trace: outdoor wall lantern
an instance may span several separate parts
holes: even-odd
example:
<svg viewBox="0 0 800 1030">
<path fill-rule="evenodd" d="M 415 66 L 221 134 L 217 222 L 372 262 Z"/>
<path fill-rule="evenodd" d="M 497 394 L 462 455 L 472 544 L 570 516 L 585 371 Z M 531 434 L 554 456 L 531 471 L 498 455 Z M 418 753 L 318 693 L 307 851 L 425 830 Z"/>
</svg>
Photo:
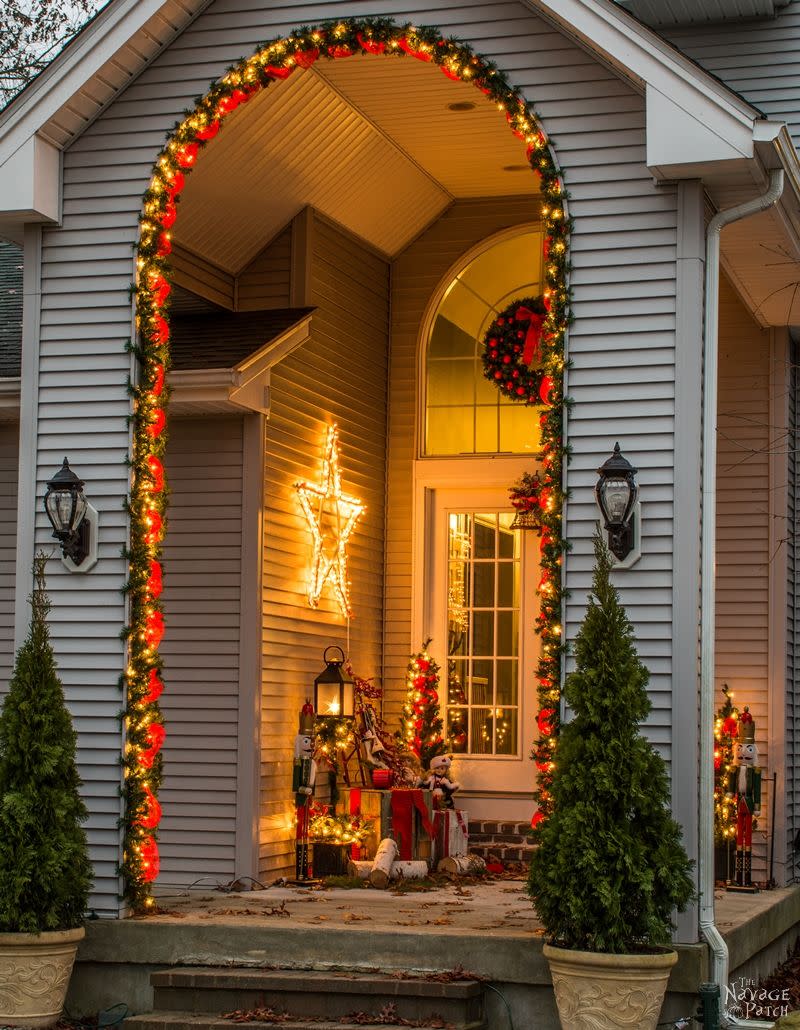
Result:
<svg viewBox="0 0 800 1030">
<path fill-rule="evenodd" d="M 635 523 L 634 512 L 638 495 L 638 488 L 634 477 L 638 470 L 631 465 L 622 454 L 616 442 L 613 453 L 597 471 L 599 477 L 595 490 L 597 502 L 604 520 L 605 528 L 607 532 L 609 549 L 619 562 L 624 562 L 635 548 Z"/>
<path fill-rule="evenodd" d="M 341 670 L 345 660 L 344 651 L 336 645 L 331 645 L 324 650 L 323 657 L 327 667 L 314 680 L 314 709 L 318 717 L 352 718 L 354 714 L 354 684 L 352 678 Z M 340 659 L 327 659 L 330 651 L 339 651 Z"/>
<path fill-rule="evenodd" d="M 70 469 L 68 460 L 65 456 L 61 469 L 48 482 L 44 502 L 45 511 L 53 528 L 53 537 L 60 542 L 64 564 L 72 571 L 87 571 L 96 561 L 96 511 L 88 502 L 83 492 L 84 482 Z"/>
</svg>

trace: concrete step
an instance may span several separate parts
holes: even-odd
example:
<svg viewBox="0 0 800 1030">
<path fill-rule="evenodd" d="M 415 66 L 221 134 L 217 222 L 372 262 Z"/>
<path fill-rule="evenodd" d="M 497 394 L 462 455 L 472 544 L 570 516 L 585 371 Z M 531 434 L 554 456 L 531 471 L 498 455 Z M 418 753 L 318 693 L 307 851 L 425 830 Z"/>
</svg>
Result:
<svg viewBox="0 0 800 1030">
<path fill-rule="evenodd" d="M 227 1030 L 244 1025 L 250 1030 L 273 1030 L 277 1023 L 283 1030 L 386 1030 L 387 1022 L 366 1024 L 360 1021 L 355 1023 L 324 1019 L 296 1020 L 283 1021 L 279 1018 L 265 1022 L 250 1019 L 244 1024 L 217 1016 L 187 1012 L 154 1012 L 147 1015 L 126 1018 L 124 1025 L 126 1029 L 135 1030 Z M 463 1023 L 458 1025 L 457 1030 L 487 1030 L 486 1021 Z M 450 1024 L 431 1022 L 431 1026 L 450 1026 Z"/>
<path fill-rule="evenodd" d="M 421 979 L 403 979 L 378 973 L 325 972 L 293 970 L 269 970 L 253 968 L 177 967 L 151 974 L 155 1010 L 163 1015 L 170 1012 L 217 1014 L 232 1011 L 265 1008 L 288 1013 L 294 1018 L 321 1017 L 335 1020 L 355 1012 L 379 1013 L 389 1003 L 394 1004 L 398 1016 L 410 1020 L 425 1020 L 435 1016 L 456 1027 L 480 1026 L 483 1019 L 483 985 L 475 980 L 442 981 Z"/>
</svg>

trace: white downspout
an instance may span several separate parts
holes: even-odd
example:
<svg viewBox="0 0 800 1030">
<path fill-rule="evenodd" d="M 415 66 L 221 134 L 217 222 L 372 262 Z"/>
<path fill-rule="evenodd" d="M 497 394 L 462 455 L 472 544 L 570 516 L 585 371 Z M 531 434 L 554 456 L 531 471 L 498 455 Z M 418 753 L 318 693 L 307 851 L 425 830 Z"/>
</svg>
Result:
<svg viewBox="0 0 800 1030">
<path fill-rule="evenodd" d="M 764 194 L 747 202 L 716 214 L 708 225 L 706 238 L 705 296 L 703 363 L 702 500 L 701 537 L 701 644 L 699 822 L 699 927 L 712 952 L 712 979 L 720 988 L 723 1010 L 728 982 L 728 947 L 715 924 L 714 899 L 713 811 L 714 769 L 715 629 L 716 468 L 717 452 L 718 334 L 720 235 L 723 226 L 753 215 L 774 205 L 783 193 L 784 170 L 772 170 L 769 187 Z M 723 1025 L 769 1030 L 774 1023 L 723 1016 Z"/>
</svg>

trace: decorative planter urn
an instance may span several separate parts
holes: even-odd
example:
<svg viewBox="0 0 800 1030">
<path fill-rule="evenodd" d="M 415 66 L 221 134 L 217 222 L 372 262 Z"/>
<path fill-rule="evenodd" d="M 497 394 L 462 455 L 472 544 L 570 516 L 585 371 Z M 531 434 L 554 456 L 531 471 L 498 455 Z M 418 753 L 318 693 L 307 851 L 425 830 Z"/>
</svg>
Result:
<svg viewBox="0 0 800 1030">
<path fill-rule="evenodd" d="M 655 1030 L 662 1006 L 671 967 L 677 962 L 677 953 L 669 950 L 654 954 L 628 954 L 618 955 L 569 950 L 544 944 L 544 954 L 549 963 L 560 1021 L 564 1030 Z"/>
<path fill-rule="evenodd" d="M 85 931 L 82 927 L 74 929 L 39 933 L 0 933 L 0 1026 L 11 1025 L 22 1027 L 49 1027 L 58 1021 L 62 1011 L 79 941 L 84 937 Z"/>
</svg>

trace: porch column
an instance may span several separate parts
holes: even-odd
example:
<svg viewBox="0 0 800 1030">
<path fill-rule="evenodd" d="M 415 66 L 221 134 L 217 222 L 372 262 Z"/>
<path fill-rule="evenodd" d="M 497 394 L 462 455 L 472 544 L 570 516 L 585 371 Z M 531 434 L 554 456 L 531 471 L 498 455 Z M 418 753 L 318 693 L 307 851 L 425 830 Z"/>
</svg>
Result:
<svg viewBox="0 0 800 1030">
<path fill-rule="evenodd" d="M 703 193 L 700 180 L 680 182 L 678 190 L 676 289 L 676 318 L 673 551 L 672 644 L 672 738 L 671 773 L 673 813 L 683 828 L 685 846 L 689 856 L 698 859 L 698 728 L 701 477 L 700 447 L 702 414 L 702 342 L 705 239 Z M 698 912 L 695 904 L 677 919 L 676 940 L 685 943 L 698 941 Z M 697 884 L 697 868 L 693 872 Z"/>
</svg>

